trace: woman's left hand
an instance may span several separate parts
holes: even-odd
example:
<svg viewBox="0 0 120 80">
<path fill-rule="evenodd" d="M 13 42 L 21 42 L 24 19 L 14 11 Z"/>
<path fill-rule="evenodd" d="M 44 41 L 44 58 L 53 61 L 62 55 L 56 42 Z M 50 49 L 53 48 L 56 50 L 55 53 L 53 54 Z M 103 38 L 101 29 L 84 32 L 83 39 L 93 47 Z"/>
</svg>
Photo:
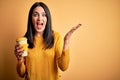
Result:
<svg viewBox="0 0 120 80">
<path fill-rule="evenodd" d="M 70 38 L 74 31 L 76 31 L 81 25 L 82 24 L 78 24 L 78 25 L 69 30 L 66 34 L 64 38 L 64 45 L 63 50 L 64 50 L 68 49 L 70 40 Z"/>
</svg>

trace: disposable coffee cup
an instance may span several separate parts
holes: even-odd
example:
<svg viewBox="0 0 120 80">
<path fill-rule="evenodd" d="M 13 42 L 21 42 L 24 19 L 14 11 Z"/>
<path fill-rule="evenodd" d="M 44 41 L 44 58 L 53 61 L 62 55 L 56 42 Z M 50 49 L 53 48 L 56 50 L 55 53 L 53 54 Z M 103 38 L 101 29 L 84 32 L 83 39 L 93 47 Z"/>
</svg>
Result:
<svg viewBox="0 0 120 80">
<path fill-rule="evenodd" d="M 22 55 L 23 56 L 27 56 L 28 54 L 28 49 L 27 38 L 25 37 L 19 37 L 21 38 L 17 38 L 16 42 L 22 46 L 23 46 L 24 51 Z"/>
</svg>

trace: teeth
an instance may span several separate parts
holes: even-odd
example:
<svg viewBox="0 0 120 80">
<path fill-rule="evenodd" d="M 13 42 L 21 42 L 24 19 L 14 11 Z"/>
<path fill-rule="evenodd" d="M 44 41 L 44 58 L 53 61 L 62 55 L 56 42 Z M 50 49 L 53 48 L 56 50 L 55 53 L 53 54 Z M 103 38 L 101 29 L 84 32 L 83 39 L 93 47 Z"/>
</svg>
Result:
<svg viewBox="0 0 120 80">
<path fill-rule="evenodd" d="M 37 23 L 37 25 L 43 25 L 43 23 Z"/>
<path fill-rule="evenodd" d="M 43 25 L 43 23 L 37 22 L 37 25 Z"/>
</svg>

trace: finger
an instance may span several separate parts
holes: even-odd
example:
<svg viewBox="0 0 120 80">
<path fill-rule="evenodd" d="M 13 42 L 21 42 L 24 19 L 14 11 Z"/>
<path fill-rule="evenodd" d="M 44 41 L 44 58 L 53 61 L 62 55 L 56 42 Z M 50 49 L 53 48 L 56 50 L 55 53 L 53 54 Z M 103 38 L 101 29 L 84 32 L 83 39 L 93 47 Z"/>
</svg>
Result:
<svg viewBox="0 0 120 80">
<path fill-rule="evenodd" d="M 72 34 L 72 33 L 77 29 L 73 28 L 68 32 L 68 35 Z"/>
<path fill-rule="evenodd" d="M 66 35 L 68 37 L 70 37 L 74 31 L 80 27 L 81 25 L 82 24 L 78 24 L 78 25 L 72 28 Z"/>
<path fill-rule="evenodd" d="M 17 45 L 15 47 L 15 52 L 21 50 L 19 51 L 23 50 L 23 46 Z"/>
<path fill-rule="evenodd" d="M 64 39 L 66 40 L 70 38 L 73 32 L 70 32 L 66 34 Z"/>
<path fill-rule="evenodd" d="M 15 47 L 15 49 L 20 49 L 24 46 L 19 45 L 21 44 L 16 44 Z"/>
<path fill-rule="evenodd" d="M 82 24 L 78 24 L 78 25 L 74 27 L 71 29 L 70 30 L 67 34 L 66 34 L 64 39 L 66 39 L 70 38 L 74 31 L 79 28 Z"/>
<path fill-rule="evenodd" d="M 78 26 L 73 27 L 70 31 L 70 33 L 72 33 L 82 25 L 80 24 L 76 25 Z"/>
<path fill-rule="evenodd" d="M 20 45 L 19 45 L 15 48 L 18 49 L 22 49 L 24 47 Z"/>
<path fill-rule="evenodd" d="M 15 53 L 16 56 L 21 55 L 23 54 L 24 50 L 16 50 Z"/>
<path fill-rule="evenodd" d="M 22 56 L 23 52 L 22 50 L 18 55 L 18 56 Z"/>
<path fill-rule="evenodd" d="M 24 51 L 23 50 L 21 51 L 16 51 L 15 54 L 17 56 L 22 55 Z"/>
<path fill-rule="evenodd" d="M 23 59 L 22 58 L 22 55 L 21 55 L 16 58 L 19 60 Z"/>
<path fill-rule="evenodd" d="M 81 24 L 76 25 L 79 27 L 83 25 Z"/>
<path fill-rule="evenodd" d="M 73 27 L 74 30 L 78 29 L 82 24 L 78 24 L 77 26 Z"/>
<path fill-rule="evenodd" d="M 21 55 L 22 57 L 23 51 L 20 51 L 22 52 L 16 53 L 16 57 L 19 58 Z"/>
<path fill-rule="evenodd" d="M 20 55 L 22 55 L 23 51 L 24 51 L 22 46 L 18 45 L 16 45 L 15 48 L 14 52 L 16 56 L 16 57 Z"/>
</svg>

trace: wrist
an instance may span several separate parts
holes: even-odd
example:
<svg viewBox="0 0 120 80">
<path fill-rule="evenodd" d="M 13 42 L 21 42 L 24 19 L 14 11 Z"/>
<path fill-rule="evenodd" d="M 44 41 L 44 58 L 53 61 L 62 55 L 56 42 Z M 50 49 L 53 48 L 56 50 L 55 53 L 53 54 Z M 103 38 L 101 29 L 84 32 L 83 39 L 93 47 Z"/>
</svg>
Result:
<svg viewBox="0 0 120 80">
<path fill-rule="evenodd" d="M 24 57 L 19 58 L 17 59 L 19 63 L 20 62 L 24 62 Z"/>
</svg>

